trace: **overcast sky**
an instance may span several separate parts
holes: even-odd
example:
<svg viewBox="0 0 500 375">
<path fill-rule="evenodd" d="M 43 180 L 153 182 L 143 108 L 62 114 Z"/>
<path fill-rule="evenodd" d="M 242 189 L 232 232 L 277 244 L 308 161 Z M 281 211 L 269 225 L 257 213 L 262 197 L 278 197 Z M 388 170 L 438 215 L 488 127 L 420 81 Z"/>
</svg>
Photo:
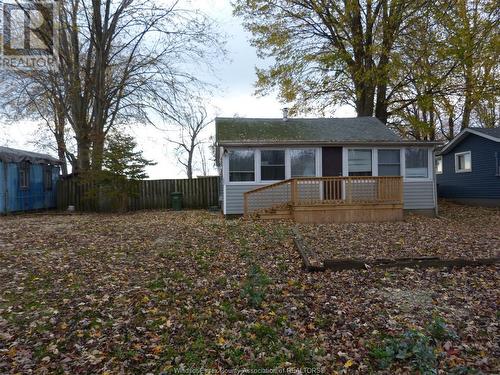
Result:
<svg viewBox="0 0 500 375">
<path fill-rule="evenodd" d="M 194 7 L 200 8 L 217 21 L 221 30 L 228 37 L 226 47 L 228 51 L 228 60 L 217 66 L 216 73 L 219 88 L 216 95 L 209 99 L 213 108 L 212 115 L 231 117 L 237 115 L 243 117 L 281 117 L 281 105 L 273 95 L 261 98 L 254 96 L 255 66 L 263 67 L 265 63 L 257 58 L 255 49 L 250 46 L 249 39 L 250 35 L 242 28 L 240 19 L 233 17 L 230 0 L 184 0 Z M 148 168 L 149 177 L 153 179 L 168 178 L 180 178 L 185 177 L 184 171 L 175 161 L 173 146 L 168 144 L 165 132 L 149 128 L 140 128 L 132 132 L 137 138 L 139 145 L 146 157 L 155 161 L 158 165 Z M 36 150 L 32 142 L 37 139 L 36 125 L 28 123 L 22 123 L 0 128 L 0 144 L 30 150 Z M 339 117 L 354 116 L 354 111 L 348 107 L 343 107 L 338 109 L 335 115 Z M 205 137 L 214 134 L 214 128 L 212 125 L 207 131 Z"/>
</svg>

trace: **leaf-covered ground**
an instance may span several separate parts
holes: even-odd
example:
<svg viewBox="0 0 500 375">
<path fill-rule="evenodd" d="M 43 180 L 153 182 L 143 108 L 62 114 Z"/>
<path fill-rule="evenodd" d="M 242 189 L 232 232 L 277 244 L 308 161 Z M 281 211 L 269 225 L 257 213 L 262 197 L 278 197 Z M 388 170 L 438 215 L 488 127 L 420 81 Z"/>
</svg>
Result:
<svg viewBox="0 0 500 375">
<path fill-rule="evenodd" d="M 314 225 L 302 224 L 298 226 L 306 244 L 314 251 L 321 260 L 326 259 L 349 258 L 368 259 L 430 256 L 438 256 L 444 259 L 451 259 L 461 257 L 472 259 L 496 257 L 500 257 L 500 209 L 474 207 L 459 205 L 442 201 L 439 206 L 439 218 L 433 218 L 417 215 L 408 215 L 403 222 L 375 223 L 337 224 L 328 224 Z"/>
<path fill-rule="evenodd" d="M 305 273 L 291 241 L 290 222 L 226 221 L 217 215 L 196 211 L 179 213 L 152 211 L 118 215 L 37 215 L 0 218 L 0 373 L 72 374 L 171 373 L 180 369 L 247 369 L 280 368 L 303 369 L 305 373 L 427 373 L 499 373 L 498 309 L 500 276 L 498 267 L 466 268 L 450 271 L 433 269 L 417 270 Z"/>
</svg>

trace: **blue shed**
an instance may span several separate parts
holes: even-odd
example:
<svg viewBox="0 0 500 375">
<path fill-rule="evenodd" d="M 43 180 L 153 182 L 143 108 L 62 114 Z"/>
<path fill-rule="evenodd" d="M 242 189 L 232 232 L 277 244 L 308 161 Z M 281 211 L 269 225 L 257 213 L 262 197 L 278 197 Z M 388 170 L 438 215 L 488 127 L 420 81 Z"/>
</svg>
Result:
<svg viewBox="0 0 500 375">
<path fill-rule="evenodd" d="M 436 155 L 436 172 L 439 196 L 448 199 L 465 203 L 492 206 L 500 206 L 500 128 L 467 128 L 461 132 Z"/>
<path fill-rule="evenodd" d="M 56 208 L 56 184 L 59 177 L 59 160 L 48 155 L 20 150 L 4 147 L 0 147 L 0 214 L 4 214 L 12 212 Z"/>
</svg>

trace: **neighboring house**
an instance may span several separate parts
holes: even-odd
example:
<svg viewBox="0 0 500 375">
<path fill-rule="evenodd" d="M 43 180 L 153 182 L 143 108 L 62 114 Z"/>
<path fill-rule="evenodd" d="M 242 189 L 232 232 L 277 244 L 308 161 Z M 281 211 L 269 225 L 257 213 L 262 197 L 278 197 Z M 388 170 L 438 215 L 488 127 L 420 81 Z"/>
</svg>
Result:
<svg viewBox="0 0 500 375">
<path fill-rule="evenodd" d="M 466 203 L 493 206 L 500 206 L 500 128 L 467 128 L 461 132 L 440 151 L 436 157 L 436 169 L 438 189 L 438 195 L 441 197 Z"/>
<path fill-rule="evenodd" d="M 434 147 L 439 143 L 403 140 L 377 119 L 372 117 L 340 118 L 292 119 L 286 116 L 282 119 L 216 118 L 216 145 L 218 163 L 221 170 L 223 192 L 222 203 L 224 215 L 243 214 L 258 214 L 263 217 L 274 218 L 285 218 L 290 217 L 303 222 L 329 222 L 398 220 L 402 218 L 403 209 L 435 214 L 437 208 L 434 169 Z"/>
<path fill-rule="evenodd" d="M 59 177 L 59 160 L 47 155 L 4 147 L 0 147 L 0 214 L 20 211 L 24 211 L 53 208 L 56 207 L 56 184 Z"/>
</svg>

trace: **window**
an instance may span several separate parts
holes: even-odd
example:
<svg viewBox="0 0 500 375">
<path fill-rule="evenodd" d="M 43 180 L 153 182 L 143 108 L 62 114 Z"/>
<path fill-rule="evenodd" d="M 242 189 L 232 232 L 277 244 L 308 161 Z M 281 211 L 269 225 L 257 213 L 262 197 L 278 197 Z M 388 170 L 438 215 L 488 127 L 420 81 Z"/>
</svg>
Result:
<svg viewBox="0 0 500 375">
<path fill-rule="evenodd" d="M 435 166 L 437 175 L 438 174 L 442 174 L 443 172 L 443 160 L 442 156 L 436 156 L 435 161 Z"/>
<path fill-rule="evenodd" d="M 50 165 L 44 167 L 44 190 L 48 191 L 52 190 L 53 185 L 52 182 L 52 168 Z"/>
<path fill-rule="evenodd" d="M 316 153 L 314 149 L 297 149 L 293 150 L 290 150 L 291 176 L 292 177 L 308 177 L 316 175 Z"/>
<path fill-rule="evenodd" d="M 285 150 L 261 150 L 261 181 L 270 181 L 285 180 Z"/>
<path fill-rule="evenodd" d="M 405 151 L 405 174 L 407 178 L 428 178 L 428 150 L 424 148 L 407 148 Z"/>
<path fill-rule="evenodd" d="M 372 176 L 372 157 L 371 150 L 355 149 L 350 149 L 348 152 L 348 176 Z"/>
<path fill-rule="evenodd" d="M 401 176 L 400 163 L 400 149 L 395 150 L 378 150 L 378 176 Z"/>
<path fill-rule="evenodd" d="M 20 189 L 26 190 L 29 189 L 30 181 L 30 173 L 29 164 L 27 163 L 23 163 L 19 164 L 19 185 Z"/>
<path fill-rule="evenodd" d="M 255 181 L 255 175 L 254 151 L 248 150 L 233 150 L 229 152 L 229 181 Z"/>
<path fill-rule="evenodd" d="M 455 171 L 456 173 L 469 172 L 471 171 L 471 153 L 472 152 L 468 151 L 467 152 L 457 153 L 455 155 Z"/>
</svg>

